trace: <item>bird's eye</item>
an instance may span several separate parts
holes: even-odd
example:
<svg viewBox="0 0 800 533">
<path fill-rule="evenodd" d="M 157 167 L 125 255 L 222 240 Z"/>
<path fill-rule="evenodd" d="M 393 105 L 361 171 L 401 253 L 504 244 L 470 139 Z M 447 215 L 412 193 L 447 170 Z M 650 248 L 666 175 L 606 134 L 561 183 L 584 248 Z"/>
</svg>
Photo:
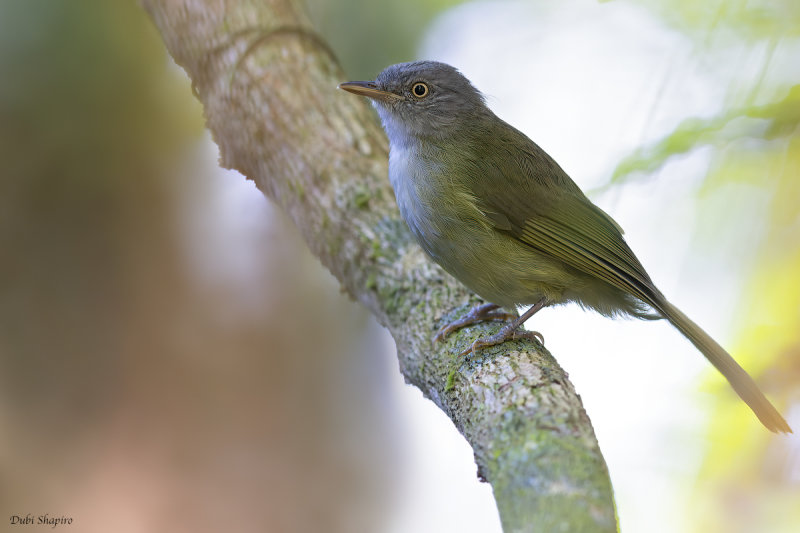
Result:
<svg viewBox="0 0 800 533">
<path fill-rule="evenodd" d="M 426 83 L 418 82 L 412 86 L 412 92 L 416 98 L 423 98 L 429 94 L 429 89 Z"/>
</svg>

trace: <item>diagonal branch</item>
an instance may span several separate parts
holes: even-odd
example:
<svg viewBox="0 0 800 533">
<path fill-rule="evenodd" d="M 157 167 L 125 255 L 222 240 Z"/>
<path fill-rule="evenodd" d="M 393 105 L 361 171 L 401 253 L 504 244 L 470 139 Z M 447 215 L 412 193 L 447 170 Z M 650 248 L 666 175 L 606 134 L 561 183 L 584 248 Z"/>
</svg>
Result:
<svg viewBox="0 0 800 533">
<path fill-rule="evenodd" d="M 205 110 L 207 124 L 219 146 L 222 166 L 239 170 L 291 216 L 313 252 L 352 296 L 366 306 L 395 337 L 402 374 L 445 412 L 473 447 L 480 476 L 491 482 L 506 531 L 616 531 L 615 511 L 608 473 L 589 420 L 565 372 L 542 346 L 518 340 L 490 348 L 467 360 L 455 355 L 478 335 L 497 331 L 497 325 L 484 325 L 460 331 L 440 345 L 430 341 L 437 328 L 476 301 L 468 291 L 425 257 L 411 238 L 397 210 L 387 176 L 387 142 L 374 114 L 365 103 L 335 90 L 344 77 L 331 50 L 314 31 L 297 0 L 141 0 L 162 35 L 170 54 L 188 73 Z"/>
</svg>

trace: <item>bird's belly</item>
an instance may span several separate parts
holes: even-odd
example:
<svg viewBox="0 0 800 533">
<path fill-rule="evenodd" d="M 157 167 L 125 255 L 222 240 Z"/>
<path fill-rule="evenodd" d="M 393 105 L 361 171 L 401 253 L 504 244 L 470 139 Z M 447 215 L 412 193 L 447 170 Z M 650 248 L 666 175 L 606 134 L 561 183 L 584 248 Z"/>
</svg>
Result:
<svg viewBox="0 0 800 533">
<path fill-rule="evenodd" d="M 433 260 L 470 289 L 486 300 L 506 307 L 536 303 L 544 295 L 555 301 L 563 288 L 560 283 L 553 283 L 560 270 L 551 258 L 542 255 L 512 238 L 478 222 L 451 221 L 449 225 L 442 227 L 441 217 L 437 217 L 437 223 L 422 224 L 418 218 L 407 221 L 418 243 Z"/>
<path fill-rule="evenodd" d="M 390 177 L 401 213 L 418 243 L 432 259 L 469 288 L 488 301 L 504 306 L 531 304 L 546 296 L 553 301 L 557 301 L 564 287 L 562 282 L 564 267 L 551 257 L 539 253 L 510 236 L 497 231 L 453 182 L 445 177 L 437 166 L 393 147 L 390 157 Z"/>
</svg>

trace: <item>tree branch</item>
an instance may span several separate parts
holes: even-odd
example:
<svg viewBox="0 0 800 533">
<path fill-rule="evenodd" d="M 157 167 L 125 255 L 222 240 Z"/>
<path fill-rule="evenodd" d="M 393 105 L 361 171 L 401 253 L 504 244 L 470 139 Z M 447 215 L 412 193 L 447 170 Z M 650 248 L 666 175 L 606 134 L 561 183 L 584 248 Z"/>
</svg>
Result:
<svg viewBox="0 0 800 533">
<path fill-rule="evenodd" d="M 239 170 L 291 216 L 313 252 L 340 281 L 349 294 L 368 308 L 395 338 L 402 374 L 447 414 L 473 447 L 480 475 L 492 484 L 505 531 L 616 531 L 615 511 L 608 473 L 589 420 L 567 376 L 544 348 L 526 341 L 507 342 L 466 359 L 455 355 L 477 336 L 497 331 L 498 325 L 480 325 L 452 334 L 446 343 L 431 344 L 434 331 L 477 301 L 465 288 L 428 260 L 411 238 L 397 210 L 387 176 L 388 142 L 367 103 L 335 89 L 345 79 L 331 50 L 315 32 L 297 1 L 290 0 L 141 0 L 163 36 L 171 56 L 189 73 L 195 93 L 204 105 L 207 124 L 221 150 L 221 165 Z"/>
</svg>

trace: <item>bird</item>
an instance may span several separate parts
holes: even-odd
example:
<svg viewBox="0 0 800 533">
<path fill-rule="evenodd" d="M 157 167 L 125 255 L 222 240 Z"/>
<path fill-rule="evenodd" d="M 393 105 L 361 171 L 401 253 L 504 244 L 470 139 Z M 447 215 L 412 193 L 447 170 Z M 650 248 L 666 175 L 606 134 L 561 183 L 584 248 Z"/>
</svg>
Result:
<svg viewBox="0 0 800 533">
<path fill-rule="evenodd" d="M 440 341 L 455 330 L 485 320 L 508 321 L 497 334 L 476 339 L 461 355 L 517 338 L 542 339 L 540 333 L 521 330 L 522 323 L 546 306 L 574 303 L 608 317 L 625 316 L 651 320 L 666 319 L 693 344 L 724 377 L 766 428 L 773 432 L 792 433 L 791 428 L 746 371 L 714 339 L 663 296 L 624 239 L 622 229 L 612 217 L 594 204 L 551 156 L 521 132 L 495 115 L 487 106 L 484 95 L 457 69 L 445 63 L 424 60 L 390 65 L 372 81 L 352 81 L 339 84 L 339 89 L 371 99 L 389 140 L 389 177 L 401 214 L 418 244 L 432 260 L 487 302 L 440 329 L 434 338 Z M 521 316 L 503 311 L 518 306 L 530 306 Z"/>
</svg>

